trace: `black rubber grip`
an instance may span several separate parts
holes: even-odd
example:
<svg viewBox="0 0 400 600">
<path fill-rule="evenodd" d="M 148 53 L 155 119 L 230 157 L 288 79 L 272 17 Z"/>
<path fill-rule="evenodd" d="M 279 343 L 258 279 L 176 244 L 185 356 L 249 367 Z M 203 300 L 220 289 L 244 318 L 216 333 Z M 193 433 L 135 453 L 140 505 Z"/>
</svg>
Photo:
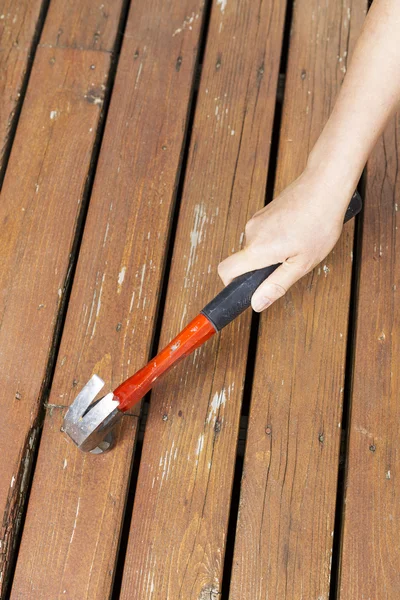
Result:
<svg viewBox="0 0 400 600">
<path fill-rule="evenodd" d="M 229 284 L 212 300 L 205 306 L 201 313 L 208 318 L 218 332 L 238 316 L 251 305 L 251 300 L 252 296 L 261 283 L 280 265 L 280 263 L 257 270 L 251 271 L 237 277 Z M 353 196 L 346 212 L 344 221 L 345 223 L 361 211 L 362 207 L 362 200 L 357 190 Z"/>
</svg>

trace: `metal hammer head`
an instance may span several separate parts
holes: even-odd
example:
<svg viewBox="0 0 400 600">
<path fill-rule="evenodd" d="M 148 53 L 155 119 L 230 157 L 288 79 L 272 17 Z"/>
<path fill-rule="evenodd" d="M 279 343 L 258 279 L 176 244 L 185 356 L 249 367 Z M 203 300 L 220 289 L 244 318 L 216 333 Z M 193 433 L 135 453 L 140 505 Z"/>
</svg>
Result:
<svg viewBox="0 0 400 600">
<path fill-rule="evenodd" d="M 102 453 L 110 449 L 112 444 L 112 437 L 111 430 L 121 417 L 122 413 L 119 409 L 119 402 L 112 392 L 111 392 L 96 401 L 93 401 L 104 385 L 104 382 L 98 375 L 93 375 L 89 381 L 83 388 L 69 408 L 64 418 L 61 430 L 65 432 L 80 449 L 85 452 Z"/>
</svg>

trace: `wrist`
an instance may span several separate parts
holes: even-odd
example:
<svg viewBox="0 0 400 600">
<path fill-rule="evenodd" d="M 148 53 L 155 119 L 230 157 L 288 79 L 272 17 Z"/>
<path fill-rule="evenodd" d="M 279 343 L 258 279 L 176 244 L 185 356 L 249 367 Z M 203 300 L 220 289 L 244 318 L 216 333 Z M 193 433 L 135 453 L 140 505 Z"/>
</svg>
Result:
<svg viewBox="0 0 400 600">
<path fill-rule="evenodd" d="M 346 154 L 341 152 L 340 148 L 336 149 L 332 147 L 328 147 L 318 140 L 318 141 L 310 153 L 305 170 L 306 178 L 313 180 L 318 180 L 320 184 L 335 201 L 342 205 L 342 208 L 347 208 L 348 203 L 358 184 L 364 165 L 363 163 L 348 160 Z"/>
</svg>

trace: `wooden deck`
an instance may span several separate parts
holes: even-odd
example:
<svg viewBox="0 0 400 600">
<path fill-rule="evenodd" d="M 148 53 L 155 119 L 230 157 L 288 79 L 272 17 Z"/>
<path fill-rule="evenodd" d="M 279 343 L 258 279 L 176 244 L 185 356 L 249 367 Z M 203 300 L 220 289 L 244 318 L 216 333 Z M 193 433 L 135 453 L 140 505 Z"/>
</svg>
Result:
<svg viewBox="0 0 400 600">
<path fill-rule="evenodd" d="M 67 407 L 94 371 L 113 389 L 165 344 L 221 289 L 216 266 L 225 256 L 241 248 L 246 220 L 298 175 L 331 110 L 366 14 L 367 0 L 131 0 L 0 0 L 0 379 L 0 598 L 9 600 L 129 600 L 394 600 L 400 596 L 400 441 L 400 299 L 398 151 L 400 118 L 394 118 L 370 159 L 362 183 L 365 205 L 362 217 L 346 225 L 340 241 L 326 261 L 260 317 L 247 312 L 169 374 L 137 408 L 121 420 L 116 448 L 102 456 L 83 455 L 59 430 Z"/>
</svg>

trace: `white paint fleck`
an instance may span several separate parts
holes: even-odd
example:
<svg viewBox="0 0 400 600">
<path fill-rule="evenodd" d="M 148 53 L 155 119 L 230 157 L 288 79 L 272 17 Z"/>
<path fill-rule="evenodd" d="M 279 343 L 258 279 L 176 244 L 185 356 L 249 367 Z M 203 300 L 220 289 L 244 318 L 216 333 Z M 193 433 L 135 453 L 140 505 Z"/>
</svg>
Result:
<svg viewBox="0 0 400 600">
<path fill-rule="evenodd" d="M 325 266 L 324 264 L 323 269 L 325 276 L 327 276 L 330 271 L 329 267 L 326 264 Z"/>
<path fill-rule="evenodd" d="M 101 286 L 100 287 L 95 318 L 94 325 L 92 331 L 91 338 L 89 339 L 92 339 L 95 333 L 97 323 L 97 319 L 99 315 L 101 307 L 101 299 L 105 277 L 105 273 L 103 273 Z M 89 324 L 90 324 L 93 308 L 94 303 L 96 296 L 96 290 L 95 292 L 89 319 Z"/>
<path fill-rule="evenodd" d="M 231 136 L 234 136 L 235 134 L 235 130 L 231 129 Z"/>
<path fill-rule="evenodd" d="M 196 453 L 197 456 L 199 456 L 203 448 L 204 444 L 204 434 L 201 434 L 198 440 L 195 453 Z"/>
<path fill-rule="evenodd" d="M 220 407 L 221 406 L 225 404 L 227 399 L 226 394 L 225 388 L 224 388 L 218 393 L 217 391 L 214 395 L 210 405 L 210 411 L 207 418 L 206 423 L 208 424 L 210 423 L 212 418 L 217 416 L 218 411 Z"/>
<path fill-rule="evenodd" d="M 168 450 L 165 452 L 164 459 L 161 455 L 159 467 L 160 466 L 164 467 L 163 468 L 160 485 L 162 486 L 163 481 L 168 479 L 170 471 L 172 460 L 176 458 L 176 449 L 174 454 L 173 450 L 174 451 L 175 442 L 173 441 L 172 443 L 171 450 Z"/>
<path fill-rule="evenodd" d="M 391 472 L 389 469 L 386 473 L 386 479 L 390 480 L 391 478 Z"/>
<path fill-rule="evenodd" d="M 96 319 L 99 315 L 101 306 L 101 299 L 105 277 L 105 272 L 102 277 L 102 281 L 100 289 L 96 313 Z"/>
<path fill-rule="evenodd" d="M 361 426 L 355 426 L 355 430 L 360 433 L 364 435 L 366 435 L 372 437 L 372 434 L 365 428 Z"/>
<path fill-rule="evenodd" d="M 137 88 L 141 74 L 143 66 L 143 65 L 142 61 L 139 66 L 138 72 L 137 75 L 135 82 L 135 89 Z"/>
<path fill-rule="evenodd" d="M 92 316 L 93 312 L 94 304 L 96 300 L 97 290 L 94 290 L 93 298 L 91 307 L 90 308 L 89 319 L 87 327 L 88 330 L 90 326 L 90 324 L 92 321 Z"/>
<path fill-rule="evenodd" d="M 59 112 L 56 110 L 52 110 L 50 113 L 50 118 L 51 120 L 55 120 L 59 115 Z"/>
<path fill-rule="evenodd" d="M 239 243 L 239 245 L 241 248 L 244 240 L 244 235 L 245 235 L 243 231 L 240 236 Z"/>
<path fill-rule="evenodd" d="M 39 185 L 37 182 L 35 185 L 35 192 L 38 193 L 39 189 Z"/>
<path fill-rule="evenodd" d="M 60 287 L 58 290 L 58 295 L 60 299 L 62 295 L 62 290 Z"/>
<path fill-rule="evenodd" d="M 217 6 L 220 6 L 221 13 L 223 14 L 227 5 L 227 0 L 217 0 Z"/>
<path fill-rule="evenodd" d="M 80 506 L 80 498 L 79 496 L 78 500 L 76 512 L 73 528 L 69 544 L 71 544 L 73 540 L 78 518 Z"/>
<path fill-rule="evenodd" d="M 191 25 L 195 19 L 197 20 L 199 16 L 198 14 L 195 15 L 194 11 L 191 16 L 186 17 L 181 26 L 177 29 L 176 29 L 172 35 L 172 37 L 174 37 L 186 29 L 187 26 L 189 30 L 193 30 Z"/>
<path fill-rule="evenodd" d="M 174 352 L 175 351 L 179 348 L 181 344 L 180 340 L 179 339 L 176 343 L 171 346 L 171 350 Z"/>
<path fill-rule="evenodd" d="M 108 236 L 109 226 L 109 222 L 107 222 L 106 229 L 103 241 L 103 247 L 104 247 Z"/>
<path fill-rule="evenodd" d="M 68 459 L 64 458 L 63 464 L 63 468 L 64 470 L 67 466 L 67 460 Z"/>
<path fill-rule="evenodd" d="M 190 233 L 190 248 L 188 261 L 186 271 L 184 285 L 185 289 L 188 285 L 189 281 L 188 281 L 190 270 L 195 261 L 196 253 L 198 245 L 202 240 L 203 229 L 207 219 L 205 210 L 205 206 L 202 204 L 197 204 L 194 208 L 194 225 L 192 230 Z"/>
<path fill-rule="evenodd" d="M 139 292 L 139 297 L 138 299 L 140 304 L 141 295 L 142 297 L 143 285 L 145 276 L 146 268 L 146 264 L 143 264 L 141 278 Z M 139 307 L 139 304 L 138 305 Z"/>
<path fill-rule="evenodd" d="M 130 304 L 129 312 L 132 312 L 133 305 L 135 297 L 135 293 L 137 292 L 133 291 Z"/>
<path fill-rule="evenodd" d="M 186 317 L 187 311 L 187 305 L 185 304 L 182 314 L 181 322 L 180 327 L 181 330 L 183 327 L 184 322 Z"/>
<path fill-rule="evenodd" d="M 15 481 L 15 477 L 13 474 L 11 479 L 10 486 L 12 488 L 13 488 Z"/>
<path fill-rule="evenodd" d="M 126 266 L 123 266 L 118 276 L 118 286 L 117 293 L 120 293 L 122 288 L 122 286 L 125 276 L 126 270 Z"/>
</svg>

